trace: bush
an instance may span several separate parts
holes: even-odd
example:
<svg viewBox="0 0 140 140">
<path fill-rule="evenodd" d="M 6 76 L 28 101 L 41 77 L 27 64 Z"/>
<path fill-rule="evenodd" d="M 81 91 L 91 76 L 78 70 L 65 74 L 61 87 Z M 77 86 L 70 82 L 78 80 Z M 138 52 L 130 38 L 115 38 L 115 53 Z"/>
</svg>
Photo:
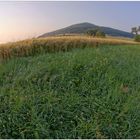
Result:
<svg viewBox="0 0 140 140">
<path fill-rule="evenodd" d="M 105 37 L 105 33 L 101 31 L 97 31 L 96 34 L 97 37 Z"/>
<path fill-rule="evenodd" d="M 134 39 L 136 42 L 140 42 L 140 35 L 136 35 Z"/>
<path fill-rule="evenodd" d="M 86 33 L 87 35 L 92 36 L 101 37 L 105 37 L 105 33 L 97 29 L 92 29 L 94 30 L 88 30 Z"/>
<path fill-rule="evenodd" d="M 88 30 L 86 33 L 87 35 L 92 36 L 96 36 L 96 34 L 98 30 L 99 29 L 91 29 L 93 30 Z"/>
</svg>

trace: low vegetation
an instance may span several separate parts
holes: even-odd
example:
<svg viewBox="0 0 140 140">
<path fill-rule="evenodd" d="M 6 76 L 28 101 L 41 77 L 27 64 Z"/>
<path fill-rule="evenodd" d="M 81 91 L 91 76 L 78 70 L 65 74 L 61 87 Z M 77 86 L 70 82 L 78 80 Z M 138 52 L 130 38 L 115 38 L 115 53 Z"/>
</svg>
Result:
<svg viewBox="0 0 140 140">
<path fill-rule="evenodd" d="M 135 38 L 134 38 L 136 42 L 140 42 L 140 35 L 135 35 Z"/>
<path fill-rule="evenodd" d="M 92 36 L 96 36 L 96 34 L 98 30 L 96 29 L 94 29 L 90 30 L 92 29 L 86 31 L 86 33 L 87 35 Z"/>
<path fill-rule="evenodd" d="M 106 37 L 106 34 L 103 32 L 99 30 L 96 32 L 96 37 L 102 37 L 102 38 Z"/>
<path fill-rule="evenodd" d="M 139 44 L 129 39 L 111 38 L 95 38 L 83 36 L 63 36 L 61 37 L 54 37 L 42 38 L 26 40 L 13 43 L 9 43 L 1 45 L 0 46 L 0 60 L 7 59 L 15 57 L 32 56 L 38 54 L 50 53 L 51 52 L 66 51 L 70 50 L 73 48 L 85 48 L 86 46 L 91 47 L 96 47 L 100 45 L 109 45 L 134 44 Z"/>
<path fill-rule="evenodd" d="M 98 29 L 92 29 L 94 30 L 89 30 L 85 33 L 88 35 L 94 37 L 105 37 L 106 36 L 104 32 L 103 32 Z"/>
<path fill-rule="evenodd" d="M 93 48 L 87 46 L 85 49 L 76 48 L 69 52 L 63 53 L 64 52 L 42 54 L 35 57 L 32 56 L 28 57 L 14 58 L 6 62 L 0 63 L 0 138 L 129 138 L 140 138 L 140 86 L 140 47 L 132 45 L 118 46 L 109 45 L 105 46 Z"/>
</svg>

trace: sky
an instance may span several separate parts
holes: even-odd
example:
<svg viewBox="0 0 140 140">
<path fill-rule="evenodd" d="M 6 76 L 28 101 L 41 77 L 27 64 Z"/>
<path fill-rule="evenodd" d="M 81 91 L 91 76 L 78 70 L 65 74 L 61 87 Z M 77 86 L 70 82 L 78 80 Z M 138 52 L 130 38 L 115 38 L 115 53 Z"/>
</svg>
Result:
<svg viewBox="0 0 140 140">
<path fill-rule="evenodd" d="M 84 22 L 89 22 L 98 25 L 110 27 L 130 32 L 132 27 L 140 26 L 140 1 L 135 2 L 131 1 L 127 2 L 127 1 L 123 2 L 117 1 L 118 2 L 112 1 L 107 2 L 103 1 L 95 2 L 97 1 L 83 1 L 79 2 L 73 1 L 70 2 L 66 1 L 60 1 L 62 2 L 56 1 L 52 2 L 46 1 L 29 1 L 22 1 L 12 2 L 14 1 L 4 2 L 0 1 L 0 43 L 2 43 L 20 40 L 28 38 L 36 37 L 44 33 L 48 32 L 68 26 L 74 24 Z"/>
</svg>

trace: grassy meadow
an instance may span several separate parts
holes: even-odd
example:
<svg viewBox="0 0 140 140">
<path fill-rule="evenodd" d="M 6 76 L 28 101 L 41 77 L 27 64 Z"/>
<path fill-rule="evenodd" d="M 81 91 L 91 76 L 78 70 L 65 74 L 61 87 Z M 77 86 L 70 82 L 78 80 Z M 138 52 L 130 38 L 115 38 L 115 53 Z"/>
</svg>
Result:
<svg viewBox="0 0 140 140">
<path fill-rule="evenodd" d="M 43 38 L 23 41 L 1 45 L 0 48 L 0 56 L 1 60 L 0 67 L 0 138 L 93 138 L 140 138 L 140 45 L 131 40 L 108 38 L 72 37 L 52 37 L 44 39 Z"/>
</svg>

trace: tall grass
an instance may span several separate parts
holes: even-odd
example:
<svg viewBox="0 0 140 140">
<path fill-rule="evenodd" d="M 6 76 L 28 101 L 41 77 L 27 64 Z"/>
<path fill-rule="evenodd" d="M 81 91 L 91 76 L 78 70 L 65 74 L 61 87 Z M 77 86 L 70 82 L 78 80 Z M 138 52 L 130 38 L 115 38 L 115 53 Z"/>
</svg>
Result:
<svg viewBox="0 0 140 140">
<path fill-rule="evenodd" d="M 73 48 L 85 48 L 86 46 L 91 47 L 96 47 L 100 45 L 106 44 L 107 45 L 112 45 L 131 44 L 138 44 L 130 40 L 119 39 L 109 38 L 95 38 L 83 36 L 67 36 L 65 37 L 56 37 L 42 38 L 26 40 L 13 43 L 9 43 L 1 45 L 0 46 L 0 58 L 1 60 L 5 59 L 9 59 L 13 57 L 32 56 L 41 53 L 45 53 L 63 51 L 67 51 Z"/>
<path fill-rule="evenodd" d="M 140 61 L 140 46 L 121 46 L 116 46 L 118 47 L 110 46 L 104 46 L 95 48 L 75 49 L 69 52 L 50 53 L 34 57 L 14 58 L 5 63 L 0 64 L 0 138 L 16 138 L 14 139 L 29 138 L 52 139 L 57 138 L 70 139 L 79 138 L 92 139 L 96 138 L 98 139 L 125 138 L 129 139 L 140 138 Z"/>
</svg>

